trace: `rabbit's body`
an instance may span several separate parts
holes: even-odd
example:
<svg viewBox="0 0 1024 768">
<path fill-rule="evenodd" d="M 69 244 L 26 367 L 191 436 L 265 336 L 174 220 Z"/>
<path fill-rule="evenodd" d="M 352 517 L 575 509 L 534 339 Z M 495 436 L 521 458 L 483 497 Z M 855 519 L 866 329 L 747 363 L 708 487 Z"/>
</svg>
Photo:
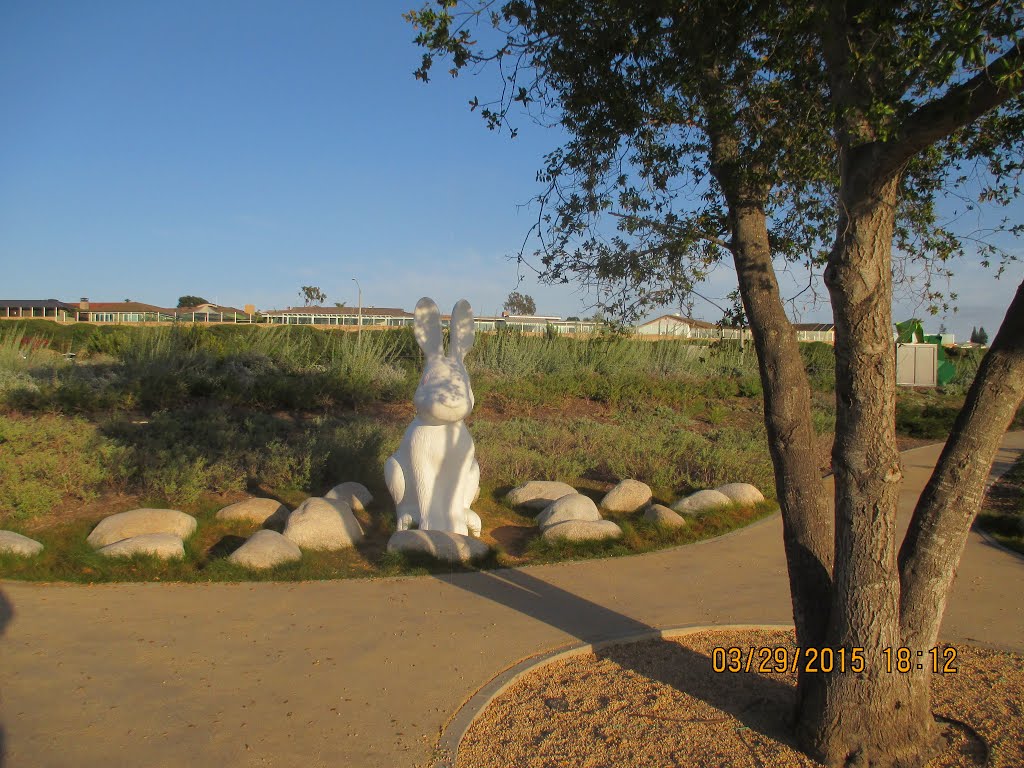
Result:
<svg viewBox="0 0 1024 768">
<path fill-rule="evenodd" d="M 385 476 L 388 487 L 396 501 L 396 514 L 400 531 L 414 524 L 421 529 L 450 531 L 466 535 L 479 532 L 479 522 L 472 519 L 476 515 L 469 509 L 478 489 L 479 467 L 475 459 L 475 447 L 471 436 L 463 421 L 452 424 L 429 424 L 416 417 L 407 429 L 398 450 L 386 463 Z"/>
<path fill-rule="evenodd" d="M 415 335 L 426 356 L 425 370 L 414 397 L 417 415 L 406 431 L 398 449 L 385 463 L 385 480 L 396 506 L 397 528 L 404 531 L 413 525 L 426 530 L 441 530 L 464 534 L 480 532 L 480 518 L 469 508 L 479 490 L 479 467 L 476 461 L 473 440 L 463 420 L 473 409 L 474 398 L 463 360 L 474 339 L 472 310 L 465 300 L 458 302 L 453 310 L 451 322 L 451 354 L 446 356 L 443 350 L 440 316 L 434 301 L 424 298 L 417 304 L 415 314 Z"/>
</svg>

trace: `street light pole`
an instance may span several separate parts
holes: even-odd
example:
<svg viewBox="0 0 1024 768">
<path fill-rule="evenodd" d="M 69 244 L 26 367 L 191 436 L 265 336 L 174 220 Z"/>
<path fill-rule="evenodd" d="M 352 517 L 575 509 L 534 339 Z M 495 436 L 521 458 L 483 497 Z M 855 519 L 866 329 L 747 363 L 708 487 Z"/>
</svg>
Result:
<svg viewBox="0 0 1024 768">
<path fill-rule="evenodd" d="M 362 309 L 361 286 L 356 278 L 352 278 L 352 282 L 356 282 L 358 291 L 358 318 L 357 337 L 357 341 L 361 339 L 362 319 Z"/>
</svg>

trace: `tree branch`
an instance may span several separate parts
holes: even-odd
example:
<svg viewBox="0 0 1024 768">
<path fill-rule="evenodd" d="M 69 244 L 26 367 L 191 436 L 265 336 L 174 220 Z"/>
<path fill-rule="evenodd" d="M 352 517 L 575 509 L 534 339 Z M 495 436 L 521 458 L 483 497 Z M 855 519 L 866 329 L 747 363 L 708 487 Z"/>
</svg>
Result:
<svg viewBox="0 0 1024 768">
<path fill-rule="evenodd" d="M 910 158 L 1000 105 L 1015 94 L 1006 81 L 1009 75 L 1024 67 L 1024 41 L 1017 41 L 1013 47 L 972 79 L 948 90 L 943 96 L 920 107 L 905 120 L 901 140 L 879 146 L 878 167 L 883 179 L 898 171 Z"/>
<path fill-rule="evenodd" d="M 711 235 L 688 232 L 686 228 L 646 218 L 632 214 L 628 214 L 611 211 L 609 214 L 616 218 L 635 221 L 656 230 L 667 232 L 693 235 L 699 239 L 711 243 L 731 252 L 733 247 L 730 242 Z"/>
<path fill-rule="evenodd" d="M 1024 395 L 1024 286 L 1019 287 L 998 333 L 976 376 L 937 465 L 917 505 L 899 554 L 901 589 L 901 638 L 906 647 L 927 648 L 935 643 L 950 586 L 972 522 L 980 507 L 991 466 L 1002 437 L 1009 426 Z"/>
</svg>

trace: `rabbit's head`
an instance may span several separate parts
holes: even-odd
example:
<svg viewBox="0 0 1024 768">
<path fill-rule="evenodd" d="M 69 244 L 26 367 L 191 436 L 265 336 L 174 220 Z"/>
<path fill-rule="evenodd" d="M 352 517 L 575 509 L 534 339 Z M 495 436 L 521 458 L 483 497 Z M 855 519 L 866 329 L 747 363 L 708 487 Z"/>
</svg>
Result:
<svg viewBox="0 0 1024 768">
<path fill-rule="evenodd" d="M 450 325 L 450 353 L 445 355 L 443 347 L 441 319 L 438 307 L 432 299 L 424 297 L 417 304 L 415 310 L 415 336 L 426 357 L 425 369 L 414 396 L 414 401 L 418 418 L 429 424 L 457 423 L 469 415 L 474 405 L 474 398 L 464 358 L 474 342 L 474 327 L 472 310 L 467 300 L 460 300 L 453 309 Z"/>
</svg>

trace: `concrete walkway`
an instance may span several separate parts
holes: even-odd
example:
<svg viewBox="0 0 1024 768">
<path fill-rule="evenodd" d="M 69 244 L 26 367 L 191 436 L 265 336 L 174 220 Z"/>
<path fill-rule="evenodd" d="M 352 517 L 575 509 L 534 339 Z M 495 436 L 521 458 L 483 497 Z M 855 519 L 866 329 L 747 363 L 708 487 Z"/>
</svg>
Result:
<svg viewBox="0 0 1024 768">
<path fill-rule="evenodd" d="M 525 657 L 563 645 L 682 625 L 792 622 L 778 515 L 722 539 L 637 557 L 438 577 L 310 583 L 181 585 L 161 584 L 81 586 L 3 583 L 0 588 L 0 719 L 4 732 L 0 761 L 8 768 L 144 766 L 405 767 L 427 765 L 441 728 L 465 700 L 496 674 Z M 946 641 L 979 643 L 1024 652 L 1024 560 L 992 546 L 972 532 L 943 627 Z M 939 453 L 938 446 L 905 452 L 904 521 Z M 1005 471 L 1024 448 L 1024 432 L 1006 437 L 994 471 Z"/>
</svg>

